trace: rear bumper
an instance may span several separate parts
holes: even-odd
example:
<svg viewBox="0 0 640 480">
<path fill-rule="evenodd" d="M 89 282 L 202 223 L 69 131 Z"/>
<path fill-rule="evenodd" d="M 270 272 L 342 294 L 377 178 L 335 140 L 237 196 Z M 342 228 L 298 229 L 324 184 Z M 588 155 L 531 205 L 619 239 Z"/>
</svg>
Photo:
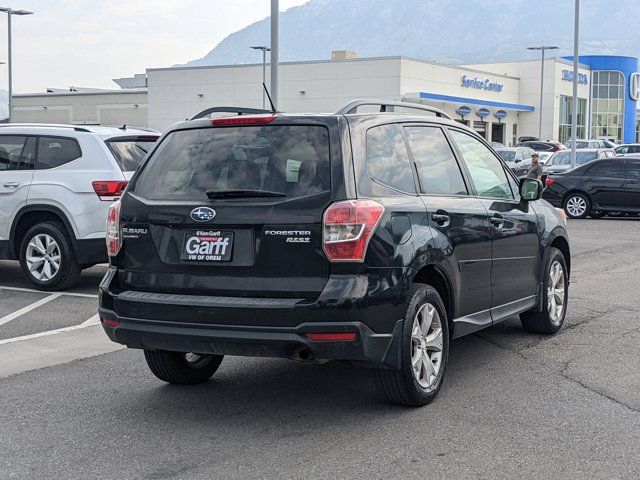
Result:
<svg viewBox="0 0 640 480">
<path fill-rule="evenodd" d="M 117 291 L 117 277 L 115 268 L 110 268 L 100 287 L 100 317 L 117 322 L 116 326 L 102 325 L 111 340 L 131 348 L 261 357 L 278 357 L 298 359 L 336 359 L 370 363 L 396 368 L 399 366 L 399 343 L 401 338 L 402 320 L 405 308 L 402 275 L 395 269 L 386 269 L 373 275 L 354 275 L 331 277 L 320 297 L 314 302 L 301 299 L 222 297 L 214 296 L 178 295 L 130 291 Z M 355 339 L 346 341 L 317 341 L 306 336 L 311 333 L 355 333 Z M 351 291 L 356 298 L 348 298 Z"/>
</svg>

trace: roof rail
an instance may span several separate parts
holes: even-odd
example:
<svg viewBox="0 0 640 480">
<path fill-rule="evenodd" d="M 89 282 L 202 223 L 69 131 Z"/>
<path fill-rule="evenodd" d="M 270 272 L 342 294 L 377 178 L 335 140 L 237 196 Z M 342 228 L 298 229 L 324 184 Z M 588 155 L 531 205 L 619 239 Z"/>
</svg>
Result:
<svg viewBox="0 0 640 480">
<path fill-rule="evenodd" d="M 3 127 L 30 127 L 53 128 L 61 128 L 72 129 L 79 132 L 90 132 L 90 130 L 84 127 L 80 126 L 69 125 L 59 124 L 31 123 L 8 123 L 4 124 L 0 124 L 0 128 Z"/>
<path fill-rule="evenodd" d="M 407 102 L 376 100 L 362 99 L 358 99 L 349 102 L 336 111 L 335 114 L 338 115 L 352 114 L 357 113 L 358 107 L 371 105 L 380 107 L 380 112 L 394 112 L 396 107 L 419 110 L 432 113 L 439 117 L 452 120 L 452 117 L 442 110 L 434 107 Z"/>
<path fill-rule="evenodd" d="M 235 113 L 239 116 L 246 114 L 270 114 L 274 112 L 268 110 L 251 108 L 241 107 L 226 107 L 223 106 L 219 107 L 213 107 L 203 110 L 189 119 L 194 120 L 206 117 L 213 113 Z"/>
</svg>

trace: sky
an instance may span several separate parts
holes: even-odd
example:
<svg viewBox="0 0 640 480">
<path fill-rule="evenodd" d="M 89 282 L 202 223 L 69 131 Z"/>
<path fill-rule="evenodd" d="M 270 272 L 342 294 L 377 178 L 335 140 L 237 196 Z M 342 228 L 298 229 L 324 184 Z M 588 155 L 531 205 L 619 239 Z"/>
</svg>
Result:
<svg viewBox="0 0 640 480">
<path fill-rule="evenodd" d="M 12 16 L 14 88 L 15 93 L 43 92 L 47 87 L 66 88 L 70 87 L 119 88 L 110 80 L 144 72 L 146 68 L 165 67 L 202 57 L 227 35 L 268 16 L 270 11 L 270 0 L 3 0 L 10 8 L 34 11 L 34 16 Z M 6 61 L 7 53 L 6 15 L 0 12 L 0 61 Z M 280 0 L 280 11 L 303 4 L 309 0 Z M 0 65 L 0 88 L 6 88 L 6 65 Z"/>
</svg>

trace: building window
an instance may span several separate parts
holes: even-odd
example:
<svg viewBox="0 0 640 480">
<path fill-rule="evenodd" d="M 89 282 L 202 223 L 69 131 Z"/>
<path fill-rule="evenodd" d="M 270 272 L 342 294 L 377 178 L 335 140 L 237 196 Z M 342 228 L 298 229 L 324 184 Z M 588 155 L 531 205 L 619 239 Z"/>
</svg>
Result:
<svg viewBox="0 0 640 480">
<path fill-rule="evenodd" d="M 624 100 L 625 96 L 624 77 L 620 72 L 614 71 L 597 71 L 592 74 L 591 138 L 612 138 L 619 142 L 622 142 L 623 124 Z"/>
<path fill-rule="evenodd" d="M 636 143 L 640 143 L 640 118 L 636 120 Z"/>
<path fill-rule="evenodd" d="M 514 146 L 518 143 L 517 136 L 518 134 L 517 123 L 515 123 L 513 124 L 512 135 L 512 145 L 514 145 Z"/>
<path fill-rule="evenodd" d="M 561 143 L 565 143 L 572 138 L 571 137 L 572 111 L 573 113 L 572 97 L 561 95 L 560 97 L 559 120 L 559 130 L 558 139 Z M 577 139 L 582 139 L 586 137 L 586 99 L 578 98 L 577 134 Z"/>
</svg>

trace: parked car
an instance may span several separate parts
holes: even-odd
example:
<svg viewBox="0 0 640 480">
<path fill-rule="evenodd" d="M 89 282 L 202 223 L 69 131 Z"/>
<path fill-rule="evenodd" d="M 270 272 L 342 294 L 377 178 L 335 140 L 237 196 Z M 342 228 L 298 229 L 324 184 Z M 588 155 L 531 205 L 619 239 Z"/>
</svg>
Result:
<svg viewBox="0 0 640 480">
<path fill-rule="evenodd" d="M 624 144 L 619 146 L 614 149 L 615 154 L 617 155 L 621 155 L 636 154 L 640 153 L 640 143 L 635 143 L 637 144 Z"/>
<path fill-rule="evenodd" d="M 543 167 L 549 159 L 553 154 L 553 152 L 538 152 L 539 156 L 539 162 Z"/>
<path fill-rule="evenodd" d="M 614 148 L 606 145 L 604 140 L 600 140 L 588 139 L 580 140 L 580 139 L 575 142 L 577 151 L 579 149 L 591 149 L 610 148 Z M 573 142 L 572 140 L 569 140 L 566 145 L 568 149 L 571 149 Z"/>
<path fill-rule="evenodd" d="M 362 106 L 408 106 L 397 102 L 352 101 L 334 114 L 245 114 L 237 117 L 209 119 L 206 112 L 170 128 L 131 180 L 121 199 L 109 209 L 107 243 L 111 264 L 101 284 L 99 316 L 109 339 L 132 348 L 143 349 L 148 366 L 159 379 L 176 385 L 206 382 L 219 368 L 224 355 L 285 357 L 300 361 L 342 359 L 373 367 L 375 385 L 393 403 L 417 406 L 431 402 L 441 388 L 452 340 L 520 314 L 525 330 L 550 334 L 561 329 L 566 311 L 570 265 L 570 252 L 564 216 L 540 198 L 542 183 L 532 179 L 517 179 L 485 140 L 438 109 L 415 105 L 415 113 L 358 113 Z"/>
<path fill-rule="evenodd" d="M 109 205 L 120 196 L 130 178 L 159 134 L 145 129 L 62 125 L 28 124 L 5 124 L 0 127 L 0 258 L 18 260 L 26 278 L 36 288 L 44 290 L 60 290 L 70 287 L 77 279 L 82 269 L 107 261 L 105 243 L 105 225 Z"/>
<path fill-rule="evenodd" d="M 557 152 L 550 157 L 545 164 L 544 169 L 544 174 L 551 174 L 565 172 L 571 168 L 571 150 L 566 150 L 561 152 Z M 581 165 L 594 160 L 604 158 L 615 157 L 615 152 L 611 149 L 587 149 L 577 150 L 576 148 L 576 165 Z"/>
<path fill-rule="evenodd" d="M 506 147 L 505 146 L 503 143 L 499 142 L 491 142 L 490 144 L 494 149 Z"/>
<path fill-rule="evenodd" d="M 537 141 L 541 140 L 537 137 L 531 136 L 520 136 L 522 137 L 518 137 L 518 143 L 521 143 L 529 141 Z"/>
<path fill-rule="evenodd" d="M 520 142 L 515 146 L 524 147 L 528 147 L 532 149 L 537 152 L 555 152 L 567 149 L 564 145 L 558 142 L 553 142 L 549 141 L 545 142 L 539 141 L 526 141 L 524 142 Z"/>
<path fill-rule="evenodd" d="M 599 139 L 603 142 L 604 146 L 604 148 L 616 148 L 620 145 L 614 142 L 614 140 L 605 138 L 603 138 Z"/>
<path fill-rule="evenodd" d="M 640 157 L 625 157 L 602 159 L 593 161 L 562 174 L 552 175 L 546 178 L 546 188 L 542 196 L 553 205 L 563 208 L 569 218 L 583 218 L 587 216 L 600 217 L 608 214 L 627 213 L 640 213 Z"/>
<path fill-rule="evenodd" d="M 494 149 L 507 165 L 518 177 L 524 175 L 531 166 L 531 157 L 534 152 L 533 150 L 527 147 L 506 147 Z"/>
</svg>

